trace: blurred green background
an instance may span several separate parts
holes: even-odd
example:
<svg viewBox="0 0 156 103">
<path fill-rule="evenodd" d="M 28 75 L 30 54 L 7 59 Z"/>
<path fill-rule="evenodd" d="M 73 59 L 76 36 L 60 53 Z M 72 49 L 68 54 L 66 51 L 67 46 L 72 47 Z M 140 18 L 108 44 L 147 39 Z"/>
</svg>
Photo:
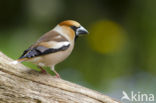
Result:
<svg viewBox="0 0 156 103">
<path fill-rule="evenodd" d="M 71 56 L 63 62 L 59 64 L 55 67 L 60 74 L 63 79 L 79 84 L 98 91 L 111 96 L 120 100 L 123 90 L 128 92 L 133 91 L 147 93 L 151 93 L 156 94 L 156 44 L 156 1 L 154 0 L 77 0 L 79 1 L 71 0 L 0 0 L 0 50 L 11 58 L 16 59 L 21 55 L 23 51 L 36 41 L 41 35 L 50 30 L 58 23 L 64 20 L 70 19 L 75 20 L 79 22 L 86 28 L 87 28 L 90 34 L 86 36 L 78 38 L 73 52 Z M 23 63 L 33 69 L 37 69 L 36 66 L 30 63 Z"/>
</svg>

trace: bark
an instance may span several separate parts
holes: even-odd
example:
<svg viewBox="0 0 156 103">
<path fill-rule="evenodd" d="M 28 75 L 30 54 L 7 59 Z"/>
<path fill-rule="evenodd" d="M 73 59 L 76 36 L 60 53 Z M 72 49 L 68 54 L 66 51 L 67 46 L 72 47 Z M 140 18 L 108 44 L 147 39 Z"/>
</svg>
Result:
<svg viewBox="0 0 156 103">
<path fill-rule="evenodd" d="M 2 53 L 0 51 L 0 103 L 120 103 L 109 97 L 97 92 L 98 91 L 91 90 L 87 88 L 78 85 L 64 80 L 62 79 L 55 78 L 50 75 L 41 74 L 30 69 L 26 67 L 20 63 L 16 65 L 13 65 L 9 63 L 13 61 L 13 60 L 9 58 Z"/>
</svg>

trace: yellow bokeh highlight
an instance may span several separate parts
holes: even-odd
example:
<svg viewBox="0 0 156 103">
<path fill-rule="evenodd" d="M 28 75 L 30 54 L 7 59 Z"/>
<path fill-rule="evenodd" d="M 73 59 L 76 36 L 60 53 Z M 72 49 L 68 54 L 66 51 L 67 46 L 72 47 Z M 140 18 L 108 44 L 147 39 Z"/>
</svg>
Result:
<svg viewBox="0 0 156 103">
<path fill-rule="evenodd" d="M 122 27 L 118 24 L 112 21 L 104 20 L 100 20 L 102 21 L 98 21 L 92 24 L 89 31 L 90 33 L 90 35 L 88 37 L 88 41 L 89 43 L 91 48 L 100 53 L 104 54 L 116 52 L 120 50 L 123 46 L 125 39 L 125 33 Z"/>
</svg>

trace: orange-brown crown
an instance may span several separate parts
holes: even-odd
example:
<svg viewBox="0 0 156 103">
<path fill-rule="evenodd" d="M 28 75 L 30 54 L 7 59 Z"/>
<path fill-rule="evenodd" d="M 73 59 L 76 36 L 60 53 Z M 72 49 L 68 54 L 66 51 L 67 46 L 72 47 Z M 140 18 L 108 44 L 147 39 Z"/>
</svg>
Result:
<svg viewBox="0 0 156 103">
<path fill-rule="evenodd" d="M 63 26 L 73 26 L 80 27 L 80 23 L 76 22 L 78 21 L 71 20 L 67 20 L 62 22 L 58 25 Z"/>
</svg>

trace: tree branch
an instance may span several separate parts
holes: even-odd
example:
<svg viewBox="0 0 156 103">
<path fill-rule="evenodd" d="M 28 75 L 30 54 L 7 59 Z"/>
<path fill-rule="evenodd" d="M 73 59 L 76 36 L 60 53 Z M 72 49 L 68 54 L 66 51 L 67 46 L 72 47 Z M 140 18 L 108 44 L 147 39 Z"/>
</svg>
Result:
<svg viewBox="0 0 156 103">
<path fill-rule="evenodd" d="M 0 99 L 1 103 L 50 103 L 99 103 L 120 103 L 109 97 L 97 92 L 78 85 L 61 79 L 55 78 L 50 75 L 46 75 L 35 72 L 29 71 L 31 70 L 20 63 L 16 65 L 12 65 L 9 63 L 13 61 L 2 53 L 0 51 Z"/>
</svg>

